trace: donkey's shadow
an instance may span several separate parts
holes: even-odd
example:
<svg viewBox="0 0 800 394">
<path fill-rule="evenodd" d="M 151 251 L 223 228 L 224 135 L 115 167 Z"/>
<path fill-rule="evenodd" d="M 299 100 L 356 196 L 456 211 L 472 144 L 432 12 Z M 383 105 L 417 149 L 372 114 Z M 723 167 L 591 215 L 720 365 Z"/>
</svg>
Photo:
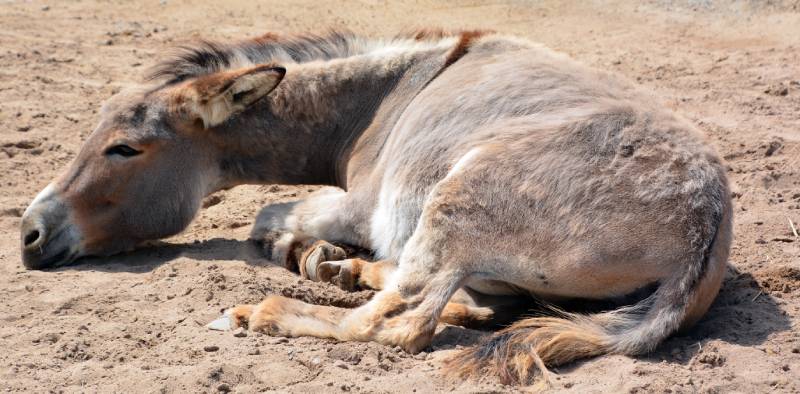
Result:
<svg viewBox="0 0 800 394">
<path fill-rule="evenodd" d="M 705 343 L 714 340 L 745 346 L 761 345 L 772 333 L 790 330 L 791 323 L 785 312 L 780 308 L 775 298 L 767 290 L 762 287 L 750 273 L 740 272 L 730 265 L 725 280 L 718 296 L 705 316 L 692 328 L 675 334 L 658 346 L 655 351 L 639 358 L 646 361 L 687 364 L 703 349 Z M 434 350 L 454 348 L 458 346 L 467 346 L 478 342 L 489 333 L 458 327 L 448 327 L 438 334 L 432 345 Z M 580 365 L 581 361 L 558 368 L 566 373 Z M 594 308 L 578 308 L 585 312 Z M 528 313 L 536 314 L 537 310 L 533 309 Z"/>
<path fill-rule="evenodd" d="M 691 328 L 673 335 L 658 346 L 654 352 L 638 357 L 642 361 L 656 363 L 664 362 L 683 365 L 688 365 L 696 361 L 713 363 L 718 362 L 707 343 L 716 340 L 743 346 L 756 346 L 764 343 L 771 334 L 791 330 L 791 322 L 786 313 L 779 306 L 776 300 L 750 273 L 738 271 L 734 266 L 729 266 L 722 288 L 709 310 L 698 323 Z M 581 361 L 558 368 L 562 372 L 569 372 L 581 365 Z M 710 357 L 703 356 L 710 352 Z"/>
<path fill-rule="evenodd" d="M 200 261 L 243 261 L 251 265 L 261 266 L 276 265 L 265 257 L 261 244 L 251 240 L 241 240 L 222 238 L 212 238 L 212 239 L 190 243 L 173 243 L 158 241 L 150 243 L 133 251 L 108 257 L 88 257 L 77 260 L 74 264 L 56 269 L 60 271 L 65 270 L 73 270 L 82 271 L 87 270 L 113 273 L 118 272 L 141 273 L 152 271 L 163 265 L 181 257 L 186 257 Z"/>
<path fill-rule="evenodd" d="M 687 364 L 703 349 L 703 344 L 716 339 L 733 344 L 752 346 L 761 344 L 773 333 L 789 330 L 791 326 L 789 319 L 773 297 L 755 279 L 750 273 L 740 272 L 730 265 L 722 289 L 706 315 L 691 329 L 674 335 L 659 346 L 656 351 L 640 358 L 647 361 Z M 273 262 L 265 258 L 261 245 L 255 241 L 216 238 L 208 240 L 182 244 L 176 243 L 157 242 L 131 252 L 105 258 L 84 258 L 72 265 L 57 270 L 88 270 L 108 272 L 125 272 L 142 273 L 151 271 L 179 257 L 187 257 L 201 261 L 242 261 L 255 266 L 276 266 Z M 448 325 L 438 333 L 431 346 L 432 350 L 448 349 L 475 344 L 491 333 Z M 562 371 L 568 371 L 578 366 L 580 362 L 558 368 Z"/>
</svg>

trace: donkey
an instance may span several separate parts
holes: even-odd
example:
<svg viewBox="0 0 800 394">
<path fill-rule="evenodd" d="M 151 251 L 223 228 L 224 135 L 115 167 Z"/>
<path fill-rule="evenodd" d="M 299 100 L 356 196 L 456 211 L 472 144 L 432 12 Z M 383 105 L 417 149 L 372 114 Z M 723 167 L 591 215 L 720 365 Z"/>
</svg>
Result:
<svg viewBox="0 0 800 394">
<path fill-rule="evenodd" d="M 530 41 L 487 32 L 424 32 L 387 39 L 372 39 L 345 32 L 295 36 L 270 35 L 233 43 L 202 42 L 184 47 L 155 67 L 145 84 L 112 97 L 103 107 L 98 125 L 67 170 L 42 191 L 25 211 L 21 227 L 23 264 L 30 269 L 61 266 L 87 255 L 108 255 L 132 249 L 140 242 L 176 234 L 189 224 L 207 194 L 243 184 L 314 184 L 329 185 L 301 202 L 266 207 L 260 214 L 251 236 L 262 241 L 270 257 L 312 279 L 350 288 L 363 287 L 379 290 L 369 302 L 352 310 L 311 304 L 273 295 L 257 305 L 240 305 L 229 310 L 233 324 L 279 336 L 312 336 L 347 341 L 375 341 L 417 353 L 429 345 L 438 322 L 458 324 L 490 323 L 503 316 L 502 300 L 526 295 L 545 302 L 616 299 L 649 289 L 635 304 L 587 314 L 561 312 L 521 319 L 448 362 L 449 371 L 463 375 L 492 373 L 507 382 L 528 383 L 551 367 L 581 358 L 610 353 L 636 355 L 651 351 L 672 332 L 693 325 L 708 309 L 720 288 L 731 242 L 731 202 L 723 163 L 694 127 L 624 80 L 586 67 Z M 375 263 L 352 257 L 335 243 L 355 245 L 375 252 Z"/>
</svg>

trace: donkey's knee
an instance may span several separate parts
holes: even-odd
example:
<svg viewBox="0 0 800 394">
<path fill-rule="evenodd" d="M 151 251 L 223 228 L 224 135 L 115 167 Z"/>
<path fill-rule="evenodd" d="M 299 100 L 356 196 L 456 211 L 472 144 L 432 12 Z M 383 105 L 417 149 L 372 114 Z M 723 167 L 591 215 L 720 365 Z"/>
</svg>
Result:
<svg viewBox="0 0 800 394">
<path fill-rule="evenodd" d="M 382 291 L 371 302 L 354 311 L 355 319 L 348 321 L 347 330 L 354 336 L 367 335 L 357 339 L 374 341 L 389 346 L 398 346 L 410 353 L 418 353 L 429 345 L 435 331 L 438 316 L 436 312 L 422 304 L 431 304 L 430 300 L 419 301 L 409 297 L 404 297 L 395 291 Z"/>
</svg>

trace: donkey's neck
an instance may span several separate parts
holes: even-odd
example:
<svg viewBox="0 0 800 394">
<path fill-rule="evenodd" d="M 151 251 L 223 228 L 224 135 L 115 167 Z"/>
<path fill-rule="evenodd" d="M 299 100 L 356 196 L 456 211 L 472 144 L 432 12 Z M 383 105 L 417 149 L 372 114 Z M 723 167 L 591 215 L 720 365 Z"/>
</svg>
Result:
<svg viewBox="0 0 800 394">
<path fill-rule="evenodd" d="M 264 102 L 228 122 L 226 126 L 216 132 L 221 150 L 220 164 L 223 178 L 221 187 L 230 187 L 241 184 L 326 184 L 346 188 L 348 180 L 350 157 L 354 149 L 376 155 L 392 126 L 392 122 L 413 98 L 444 66 L 447 54 L 453 44 L 447 41 L 425 48 L 387 50 L 383 52 L 323 62 L 306 63 L 287 67 L 286 77 Z"/>
</svg>

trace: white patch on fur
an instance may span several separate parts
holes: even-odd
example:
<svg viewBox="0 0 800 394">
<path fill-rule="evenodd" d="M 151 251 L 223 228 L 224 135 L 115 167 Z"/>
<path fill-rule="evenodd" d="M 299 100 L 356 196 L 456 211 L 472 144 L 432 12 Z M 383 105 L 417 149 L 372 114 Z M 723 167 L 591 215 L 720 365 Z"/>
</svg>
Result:
<svg viewBox="0 0 800 394">
<path fill-rule="evenodd" d="M 379 196 L 377 207 L 371 218 L 370 233 L 371 244 L 378 258 L 385 259 L 399 256 L 406 241 L 413 234 L 415 224 L 418 218 L 407 217 L 401 206 L 401 197 L 407 194 L 403 191 L 401 186 L 392 183 L 388 180 L 383 182 Z M 450 170 L 445 179 L 462 170 L 480 154 L 482 148 L 473 148 L 458 160 Z"/>
<path fill-rule="evenodd" d="M 472 149 L 465 154 L 453 165 L 448 173 L 443 180 L 446 180 L 450 178 L 455 174 L 461 171 L 465 166 L 473 161 L 481 151 L 481 148 L 477 147 Z"/>
<path fill-rule="evenodd" d="M 347 193 L 340 189 L 331 187 L 319 190 L 314 196 L 313 205 L 317 207 L 324 207 L 317 212 L 329 212 L 311 216 L 303 225 L 301 229 L 304 233 L 321 235 L 328 240 L 338 241 L 342 234 L 347 233 L 341 220 L 340 203 Z M 356 240 L 345 239 L 341 240 L 352 242 Z"/>
<path fill-rule="evenodd" d="M 387 41 L 381 40 L 373 40 L 364 43 L 365 54 L 380 57 L 392 57 L 403 53 L 407 53 L 430 50 L 438 48 L 444 48 L 451 47 L 457 44 L 459 37 L 446 37 L 436 41 L 422 41 L 407 39 L 403 39 Z"/>
<path fill-rule="evenodd" d="M 384 182 L 380 192 L 377 207 L 371 218 L 370 233 L 370 238 L 377 257 L 380 259 L 385 259 L 395 255 L 392 244 L 401 232 L 402 222 L 396 217 L 399 213 L 395 206 L 398 198 L 402 193 L 398 188 L 388 185 L 388 182 Z"/>
<path fill-rule="evenodd" d="M 30 211 L 36 208 L 37 205 L 43 201 L 44 201 L 50 197 L 54 194 L 54 188 L 52 183 L 46 186 L 43 190 L 39 192 L 35 198 L 31 203 L 26 209 L 23 216 L 28 215 Z"/>
</svg>

